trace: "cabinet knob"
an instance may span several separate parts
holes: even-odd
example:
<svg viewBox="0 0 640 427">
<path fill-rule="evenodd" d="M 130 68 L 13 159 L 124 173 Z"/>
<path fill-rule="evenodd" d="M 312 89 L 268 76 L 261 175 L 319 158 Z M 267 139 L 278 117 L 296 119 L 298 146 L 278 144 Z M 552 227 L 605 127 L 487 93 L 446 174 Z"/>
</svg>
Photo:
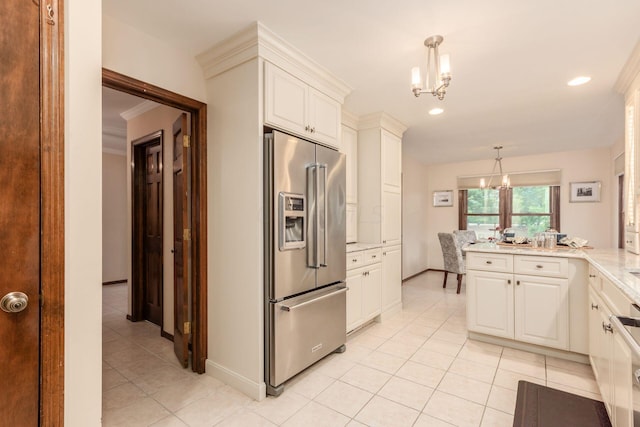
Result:
<svg viewBox="0 0 640 427">
<path fill-rule="evenodd" d="M 520 280 L 517 280 L 516 283 L 517 286 L 521 285 L 520 284 Z"/>
<path fill-rule="evenodd" d="M 538 269 L 542 269 L 543 267 L 543 265 L 536 265 L 537 270 Z"/>
<path fill-rule="evenodd" d="M 315 127 L 311 127 L 310 130 L 311 133 L 315 133 Z"/>
<path fill-rule="evenodd" d="M 508 283 L 510 286 L 511 282 L 511 279 L 508 279 L 507 281 L 507 285 Z"/>
<path fill-rule="evenodd" d="M 386 244 L 388 242 L 385 240 L 383 240 L 383 244 Z"/>
<path fill-rule="evenodd" d="M 597 275 L 591 274 L 589 274 L 589 278 L 595 278 L 596 276 Z"/>
<path fill-rule="evenodd" d="M 491 265 L 492 263 L 492 261 L 488 260 L 487 259 L 486 264 Z"/>
<path fill-rule="evenodd" d="M 599 308 L 598 304 L 593 304 L 592 302 L 591 307 L 592 311 L 593 309 L 598 310 Z"/>
<path fill-rule="evenodd" d="M 357 262 L 357 259 L 352 259 L 352 261 L 353 263 Z"/>
<path fill-rule="evenodd" d="M 602 325 L 603 330 L 605 333 L 609 332 L 613 333 L 613 329 L 611 325 L 612 324 L 605 324 L 603 320 Z"/>
<path fill-rule="evenodd" d="M 374 260 L 377 256 L 378 255 L 372 255 L 372 257 Z"/>
</svg>

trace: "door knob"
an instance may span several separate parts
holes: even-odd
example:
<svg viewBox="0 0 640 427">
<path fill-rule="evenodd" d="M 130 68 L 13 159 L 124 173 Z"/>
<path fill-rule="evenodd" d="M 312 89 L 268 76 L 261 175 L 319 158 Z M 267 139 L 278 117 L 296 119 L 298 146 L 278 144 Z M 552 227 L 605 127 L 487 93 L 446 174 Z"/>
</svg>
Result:
<svg viewBox="0 0 640 427">
<path fill-rule="evenodd" d="M 10 292 L 3 297 L 0 301 L 0 308 L 4 311 L 8 313 L 17 313 L 23 311 L 27 307 L 28 303 L 28 296 L 21 292 Z"/>
</svg>

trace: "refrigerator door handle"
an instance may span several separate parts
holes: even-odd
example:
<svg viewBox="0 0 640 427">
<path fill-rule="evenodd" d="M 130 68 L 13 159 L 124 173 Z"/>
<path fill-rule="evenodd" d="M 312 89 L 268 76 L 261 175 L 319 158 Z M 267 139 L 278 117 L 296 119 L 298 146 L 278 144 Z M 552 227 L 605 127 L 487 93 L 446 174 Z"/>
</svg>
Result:
<svg viewBox="0 0 640 427">
<path fill-rule="evenodd" d="M 290 305 L 286 305 L 282 304 L 280 307 L 280 310 L 290 312 L 296 309 L 298 309 L 310 304 L 315 303 L 324 299 L 329 298 L 334 296 L 348 291 L 348 287 L 344 286 L 340 286 L 334 291 L 323 295 L 316 298 L 304 301 L 296 304 Z"/>
<path fill-rule="evenodd" d="M 319 250 L 318 233 L 320 219 L 318 213 L 319 177 L 318 176 L 318 164 L 314 163 L 307 167 L 307 180 L 308 206 L 307 210 L 308 214 L 308 233 L 309 241 L 307 247 L 307 265 L 311 268 L 319 268 L 318 255 Z"/>
<path fill-rule="evenodd" d="M 327 217 L 328 219 L 327 186 L 327 171 L 328 167 L 327 164 L 321 164 L 317 167 L 323 171 L 322 178 L 323 178 L 322 187 L 322 196 L 323 232 L 316 234 L 321 235 L 322 241 L 322 248 L 321 253 L 319 250 L 321 256 L 318 262 L 320 267 L 327 267 L 327 252 L 328 230 Z M 320 249 L 320 244 L 318 244 L 318 249 Z M 318 205 L 318 211 L 321 209 Z M 320 222 L 318 219 L 318 225 Z M 320 197 L 317 198 L 320 200 Z M 319 211 L 318 216 L 319 218 Z"/>
</svg>

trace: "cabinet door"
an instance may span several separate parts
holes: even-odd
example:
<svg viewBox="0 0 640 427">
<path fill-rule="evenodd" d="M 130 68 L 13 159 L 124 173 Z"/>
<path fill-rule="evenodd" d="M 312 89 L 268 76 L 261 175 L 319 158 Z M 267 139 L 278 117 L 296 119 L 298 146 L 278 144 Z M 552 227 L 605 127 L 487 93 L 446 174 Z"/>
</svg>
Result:
<svg viewBox="0 0 640 427">
<path fill-rule="evenodd" d="M 287 130 L 300 135 L 308 135 L 305 129 L 308 125 L 307 120 L 308 113 L 307 111 L 308 85 L 281 69 L 269 63 L 265 63 L 265 123 Z"/>
<path fill-rule="evenodd" d="M 346 155 L 346 200 L 347 204 L 353 204 L 358 203 L 357 196 L 357 179 L 358 175 L 357 162 L 357 132 L 349 127 L 343 126 L 342 131 L 341 151 Z"/>
<path fill-rule="evenodd" d="M 381 151 L 382 175 L 383 191 L 391 191 L 399 193 L 401 189 L 402 153 L 401 140 L 400 138 L 382 129 L 381 134 Z"/>
<path fill-rule="evenodd" d="M 375 265 L 372 265 L 368 271 L 368 274 L 364 276 L 362 291 L 362 313 L 363 321 L 367 321 L 381 313 L 381 297 L 382 275 L 381 265 L 379 263 Z"/>
<path fill-rule="evenodd" d="M 613 402 L 615 427 L 633 427 L 633 418 L 632 395 L 633 386 L 632 381 L 632 374 L 631 351 L 620 334 L 614 331 L 611 339 L 612 347 L 611 379 L 614 387 L 613 392 L 614 397 Z"/>
<path fill-rule="evenodd" d="M 357 242 L 357 205 L 353 204 L 347 204 L 346 209 L 346 242 L 348 243 Z"/>
<path fill-rule="evenodd" d="M 337 148 L 339 145 L 341 125 L 341 107 L 338 102 L 313 88 L 309 87 L 308 92 L 308 123 L 310 135 L 309 136 L 315 140 L 331 145 Z"/>
<path fill-rule="evenodd" d="M 569 343 L 569 315 L 568 292 L 568 279 L 564 279 L 538 276 L 515 275 L 515 339 L 526 342 L 567 350 Z"/>
<path fill-rule="evenodd" d="M 386 246 L 392 246 L 400 244 L 402 239 L 401 234 L 401 196 L 399 193 L 383 191 L 382 202 L 383 202 L 382 211 L 382 243 Z"/>
<path fill-rule="evenodd" d="M 347 332 L 360 325 L 362 321 L 362 297 L 364 273 L 361 269 L 348 272 L 346 279 L 346 285 L 348 288 L 346 295 L 346 316 Z"/>
<path fill-rule="evenodd" d="M 514 338 L 514 294 L 513 275 L 505 273 L 468 270 L 466 277 L 467 289 L 467 321 L 469 330 L 512 339 Z"/>
<path fill-rule="evenodd" d="M 608 320 L 608 309 L 590 287 L 589 292 L 589 352 L 590 360 L 603 400 L 611 415 L 612 389 L 610 386 L 611 377 L 610 370 L 610 345 L 608 337 L 603 329 L 603 322 Z"/>
<path fill-rule="evenodd" d="M 389 248 L 385 248 L 383 252 L 382 263 L 382 290 L 381 294 L 382 298 L 382 311 L 386 311 L 396 305 L 401 303 L 401 246 L 396 246 Z"/>
</svg>

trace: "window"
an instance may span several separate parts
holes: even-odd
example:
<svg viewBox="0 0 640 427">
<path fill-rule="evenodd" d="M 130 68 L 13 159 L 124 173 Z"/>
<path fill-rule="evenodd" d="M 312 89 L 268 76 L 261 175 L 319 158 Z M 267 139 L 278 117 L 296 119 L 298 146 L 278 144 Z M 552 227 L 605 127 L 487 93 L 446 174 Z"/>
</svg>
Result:
<svg viewBox="0 0 640 427">
<path fill-rule="evenodd" d="M 560 231 L 559 210 L 559 199 L 560 195 L 559 186 L 520 186 L 507 189 L 476 189 L 460 190 L 459 197 L 459 229 L 475 230 L 479 238 L 497 237 L 495 230 L 497 226 L 514 229 L 517 235 L 532 236 L 549 228 L 553 228 Z"/>
</svg>

